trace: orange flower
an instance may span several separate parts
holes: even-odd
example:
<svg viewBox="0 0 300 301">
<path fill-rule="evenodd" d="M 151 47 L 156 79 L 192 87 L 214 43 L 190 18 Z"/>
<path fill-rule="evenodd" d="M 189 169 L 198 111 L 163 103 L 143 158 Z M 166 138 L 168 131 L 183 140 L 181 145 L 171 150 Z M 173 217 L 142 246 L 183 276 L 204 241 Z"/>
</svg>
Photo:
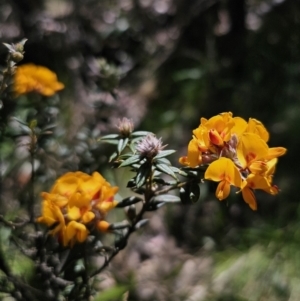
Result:
<svg viewBox="0 0 300 301">
<path fill-rule="evenodd" d="M 53 235 L 57 235 L 61 243 L 65 246 L 72 246 L 77 242 L 81 243 L 85 241 L 91 229 L 97 229 L 102 230 L 98 226 L 100 222 L 104 222 L 108 211 L 114 208 L 117 203 L 114 199 L 114 195 L 118 192 L 118 187 L 112 187 L 98 172 L 94 172 L 91 176 L 82 172 L 69 172 L 57 179 L 49 194 L 43 191 L 42 195 L 43 199 L 42 216 L 37 219 L 38 222 L 46 224 L 49 227 L 56 227 L 48 233 Z"/>
<path fill-rule="evenodd" d="M 219 182 L 216 192 L 216 197 L 220 200 L 226 199 L 230 192 L 230 186 L 235 186 L 239 188 L 245 201 L 253 210 L 257 210 L 257 205 L 253 190 L 260 189 L 272 195 L 277 194 L 279 190 L 276 185 L 272 185 L 272 180 L 278 157 L 285 154 L 286 149 L 282 147 L 276 147 L 270 148 L 267 144 L 269 137 L 269 133 L 261 122 L 253 118 L 249 118 L 248 124 L 242 117 L 233 117 L 231 112 L 225 112 L 213 117 L 209 119 L 201 118 L 199 127 L 193 131 L 193 137 L 188 146 L 188 155 L 180 158 L 179 162 L 184 165 L 194 168 L 204 164 L 210 164 L 207 169 L 204 176 L 205 179 Z"/>
<path fill-rule="evenodd" d="M 30 92 L 35 92 L 41 94 L 45 96 L 50 96 L 54 95 L 58 91 L 64 89 L 64 84 L 58 81 L 56 74 L 47 68 L 42 66 L 38 66 L 33 64 L 27 64 L 17 67 L 14 77 L 14 90 L 16 97 Z"/>
</svg>

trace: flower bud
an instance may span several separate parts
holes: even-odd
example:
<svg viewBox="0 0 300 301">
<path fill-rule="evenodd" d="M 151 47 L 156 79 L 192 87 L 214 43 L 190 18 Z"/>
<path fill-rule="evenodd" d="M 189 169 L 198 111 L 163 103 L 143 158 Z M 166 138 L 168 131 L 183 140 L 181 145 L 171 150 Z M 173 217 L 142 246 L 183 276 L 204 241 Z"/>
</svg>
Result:
<svg viewBox="0 0 300 301">
<path fill-rule="evenodd" d="M 125 117 L 121 119 L 119 119 L 117 126 L 117 127 L 119 130 L 120 134 L 124 137 L 129 137 L 133 131 L 134 127 L 133 121 L 132 120 Z"/>
<path fill-rule="evenodd" d="M 24 55 L 20 52 L 13 52 L 12 54 L 11 52 L 11 57 L 13 61 L 17 63 L 21 61 L 22 59 L 23 61 Z"/>
<path fill-rule="evenodd" d="M 103 221 L 99 221 L 97 225 L 97 228 L 102 232 L 108 232 L 110 225 L 107 221 L 101 220 Z"/>
<path fill-rule="evenodd" d="M 136 147 L 137 152 L 139 153 L 141 157 L 145 157 L 151 159 L 155 157 L 162 149 L 166 147 L 166 145 L 164 146 L 163 147 L 161 138 L 159 139 L 153 134 L 149 134 L 146 136 L 141 140 L 139 142 Z"/>
<path fill-rule="evenodd" d="M 209 136 L 211 143 L 217 146 L 223 146 L 224 144 L 224 142 L 222 138 L 219 133 L 215 129 L 211 129 L 209 132 Z"/>
</svg>

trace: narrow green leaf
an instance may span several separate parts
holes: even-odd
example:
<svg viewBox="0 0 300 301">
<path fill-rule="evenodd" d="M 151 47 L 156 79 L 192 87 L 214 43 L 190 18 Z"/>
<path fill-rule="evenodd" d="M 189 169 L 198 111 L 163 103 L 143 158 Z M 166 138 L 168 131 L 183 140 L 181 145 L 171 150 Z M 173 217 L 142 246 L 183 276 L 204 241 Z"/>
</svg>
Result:
<svg viewBox="0 0 300 301">
<path fill-rule="evenodd" d="M 153 202 L 157 202 L 174 203 L 179 203 L 181 201 L 179 197 L 174 195 L 167 194 L 163 194 L 161 195 L 155 196 L 152 200 Z"/>
<path fill-rule="evenodd" d="M 200 196 L 200 185 L 198 183 L 192 182 L 191 184 L 190 182 L 189 189 L 189 196 L 190 200 L 192 203 L 196 203 L 199 200 Z"/>
<path fill-rule="evenodd" d="M 168 159 L 164 158 L 160 158 L 154 161 L 156 162 L 154 163 L 158 164 L 162 164 L 171 165 L 171 163 Z"/>
<path fill-rule="evenodd" d="M 125 149 L 127 145 L 129 140 L 128 138 L 123 138 L 125 139 L 120 139 L 118 143 L 117 149 L 119 154 L 121 154 L 124 149 Z"/>
<path fill-rule="evenodd" d="M 118 144 L 118 140 L 111 139 L 107 139 L 107 140 L 100 141 L 102 142 L 114 145 L 117 145 Z"/>
<path fill-rule="evenodd" d="M 111 162 L 116 158 L 117 158 L 118 155 L 117 152 L 115 152 L 110 156 L 109 161 L 110 162 Z"/>
<path fill-rule="evenodd" d="M 151 132 L 145 131 L 138 131 L 134 132 L 130 135 L 134 137 L 141 136 L 148 136 L 146 135 L 151 134 Z"/>
<path fill-rule="evenodd" d="M 151 173 L 151 165 L 147 162 L 145 162 L 145 163 L 141 165 L 137 172 L 136 179 L 136 184 L 137 188 L 141 187 L 146 181 L 150 175 Z"/>
<path fill-rule="evenodd" d="M 172 166 L 169 167 L 176 173 L 181 173 L 181 170 L 179 168 Z"/>
<path fill-rule="evenodd" d="M 94 301 L 109 301 L 122 300 L 123 295 L 128 291 L 128 287 L 124 286 L 114 286 L 116 287 L 109 288 L 105 290 L 100 292 L 94 299 Z"/>
<path fill-rule="evenodd" d="M 156 159 L 165 157 L 176 152 L 176 150 L 163 150 L 159 152 L 154 158 L 154 160 Z"/>
<path fill-rule="evenodd" d="M 114 230 L 128 228 L 130 226 L 127 220 L 124 221 L 116 223 L 110 224 L 109 228 L 110 230 Z"/>
<path fill-rule="evenodd" d="M 54 129 L 57 125 L 58 124 L 50 124 L 48 125 L 47 125 L 44 127 L 42 129 L 43 132 L 46 131 Z"/>
<path fill-rule="evenodd" d="M 130 157 L 122 162 L 119 167 L 122 167 L 129 166 L 136 163 L 140 161 L 141 159 L 139 155 L 134 155 Z"/>
<path fill-rule="evenodd" d="M 149 219 L 144 219 L 140 220 L 135 226 L 135 229 L 139 229 L 144 226 L 148 223 Z"/>
<path fill-rule="evenodd" d="M 146 211 L 153 211 L 157 210 L 167 204 L 164 202 L 156 202 L 158 203 L 153 203 L 149 206 L 147 207 Z"/>
<path fill-rule="evenodd" d="M 173 171 L 168 165 L 164 164 L 159 164 L 155 165 L 157 169 L 164 173 L 169 175 L 175 179 L 177 180 L 177 178 L 174 172 Z"/>
<path fill-rule="evenodd" d="M 200 186 L 198 183 L 194 182 L 189 182 L 191 183 L 187 183 L 185 187 L 181 187 L 179 191 L 180 193 L 180 198 L 182 203 L 185 204 L 189 204 L 194 203 L 198 201 L 200 197 Z"/>
<path fill-rule="evenodd" d="M 28 123 L 16 117 L 11 117 L 11 119 L 12 119 L 23 125 L 28 126 Z"/>
<path fill-rule="evenodd" d="M 108 140 L 121 138 L 119 136 L 119 134 L 110 134 L 99 138 L 98 141 L 103 141 Z"/>
<path fill-rule="evenodd" d="M 135 196 L 131 196 L 131 197 L 126 198 L 122 200 L 118 203 L 116 207 L 118 208 L 122 208 L 130 205 L 135 204 L 142 201 L 144 199 Z"/>
</svg>

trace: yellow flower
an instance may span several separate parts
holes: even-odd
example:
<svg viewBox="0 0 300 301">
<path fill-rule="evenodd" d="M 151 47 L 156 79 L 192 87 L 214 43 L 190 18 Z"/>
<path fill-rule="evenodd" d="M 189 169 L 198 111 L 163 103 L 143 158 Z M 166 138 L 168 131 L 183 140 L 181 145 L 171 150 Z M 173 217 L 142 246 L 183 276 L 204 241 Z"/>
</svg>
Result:
<svg viewBox="0 0 300 301">
<path fill-rule="evenodd" d="M 207 169 L 205 173 L 204 178 L 213 181 L 220 182 L 217 188 L 216 193 L 216 197 L 220 200 L 227 198 L 230 192 L 230 185 L 232 185 L 240 188 L 242 183 L 242 179 L 239 170 L 231 160 L 227 158 L 222 157 L 217 160 L 211 163 Z"/>
<path fill-rule="evenodd" d="M 99 223 L 102 225 L 106 223 L 105 218 L 108 211 L 114 208 L 117 203 L 114 199 L 114 195 L 118 192 L 118 187 L 112 187 L 97 171 L 90 175 L 77 171 L 79 172 L 69 172 L 57 179 L 49 193 L 43 192 L 42 195 L 43 199 L 42 212 L 42 216 L 37 219 L 38 222 L 46 224 L 49 227 L 53 228 L 49 233 L 58 237 L 59 241 L 65 246 L 73 246 L 76 242 L 83 243 L 92 229 L 97 229 L 103 231 L 98 227 Z"/>
<path fill-rule="evenodd" d="M 58 81 L 56 74 L 47 68 L 42 66 L 38 66 L 33 64 L 27 64 L 17 67 L 14 77 L 14 91 L 16 96 L 17 96 L 31 92 L 35 92 L 41 94 L 45 96 L 51 96 L 60 90 L 64 89 L 64 84 Z"/>
<path fill-rule="evenodd" d="M 285 154 L 286 149 L 282 147 L 277 147 L 269 148 L 267 143 L 269 139 L 269 133 L 261 122 L 253 118 L 249 118 L 248 123 L 242 117 L 233 117 L 231 112 L 225 112 L 213 117 L 209 119 L 201 118 L 199 127 L 193 131 L 193 137 L 188 146 L 188 155 L 179 158 L 179 162 L 184 165 L 194 168 L 204 164 L 209 164 L 204 176 L 205 179 L 219 182 L 216 192 L 216 197 L 220 200 L 226 199 L 230 192 L 230 186 L 235 186 L 239 188 L 245 201 L 253 210 L 257 210 L 257 205 L 253 190 L 260 189 L 268 193 L 273 195 L 278 193 L 278 187 L 272 184 L 272 180 L 278 157 Z"/>
</svg>

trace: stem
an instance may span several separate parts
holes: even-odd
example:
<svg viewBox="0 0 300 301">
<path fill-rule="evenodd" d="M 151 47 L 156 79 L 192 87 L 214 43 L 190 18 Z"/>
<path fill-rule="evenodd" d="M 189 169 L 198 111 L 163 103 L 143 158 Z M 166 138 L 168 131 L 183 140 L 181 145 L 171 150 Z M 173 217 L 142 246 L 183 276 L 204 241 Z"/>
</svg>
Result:
<svg viewBox="0 0 300 301">
<path fill-rule="evenodd" d="M 34 129 L 31 129 L 31 133 L 30 150 L 29 148 L 30 154 L 30 159 L 32 168 L 32 172 L 30 184 L 29 200 L 28 204 L 29 218 L 31 223 L 34 223 L 35 227 L 36 231 L 37 230 L 37 226 L 35 222 L 34 221 L 34 213 L 35 193 L 34 189 L 35 181 L 35 167 L 34 163 L 35 147 L 36 137 L 34 131 Z"/>
<path fill-rule="evenodd" d="M 136 217 L 134 221 L 128 229 L 128 231 L 122 240 L 124 242 L 124 246 L 126 245 L 129 238 L 132 233 L 135 232 L 137 223 L 142 219 L 144 214 L 149 206 L 149 201 L 152 197 L 152 195 L 151 196 L 147 193 L 148 189 L 146 189 L 145 196 L 145 201 L 143 204 L 142 208 L 139 213 Z M 105 261 L 101 267 L 90 275 L 87 279 L 90 279 L 103 271 L 109 264 L 112 260 L 123 248 L 116 247 Z M 147 194 L 148 195 L 148 196 L 147 200 L 146 198 Z M 152 191 L 151 190 L 151 195 L 152 193 Z"/>
<path fill-rule="evenodd" d="M 0 96 L 3 93 L 6 88 L 6 81 L 8 80 L 11 73 L 11 69 L 10 64 L 11 56 L 9 52 L 8 57 L 6 63 L 7 61 L 7 67 L 6 71 L 3 76 L 2 82 L 0 88 Z"/>
</svg>

